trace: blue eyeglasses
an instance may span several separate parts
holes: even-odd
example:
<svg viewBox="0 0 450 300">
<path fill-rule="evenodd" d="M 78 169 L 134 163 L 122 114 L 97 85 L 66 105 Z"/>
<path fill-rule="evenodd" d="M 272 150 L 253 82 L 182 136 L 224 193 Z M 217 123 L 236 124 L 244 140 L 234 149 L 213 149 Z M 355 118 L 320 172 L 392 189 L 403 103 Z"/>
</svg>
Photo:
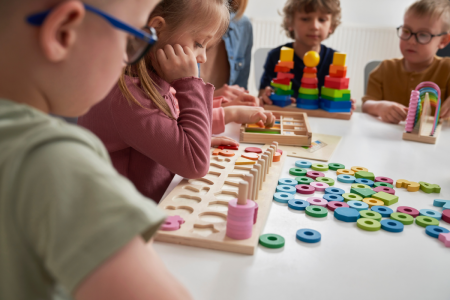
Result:
<svg viewBox="0 0 450 300">
<path fill-rule="evenodd" d="M 137 62 L 150 50 L 151 46 L 155 44 L 157 40 L 157 36 L 155 31 L 153 28 L 147 27 L 141 30 L 131 26 L 100 10 L 87 4 L 83 4 L 86 10 L 96 14 L 108 21 L 112 26 L 119 30 L 129 33 L 126 50 L 127 55 L 127 59 L 126 63 L 130 65 Z M 36 26 L 41 26 L 51 10 L 46 11 L 28 16 L 26 20 L 29 24 Z"/>
</svg>

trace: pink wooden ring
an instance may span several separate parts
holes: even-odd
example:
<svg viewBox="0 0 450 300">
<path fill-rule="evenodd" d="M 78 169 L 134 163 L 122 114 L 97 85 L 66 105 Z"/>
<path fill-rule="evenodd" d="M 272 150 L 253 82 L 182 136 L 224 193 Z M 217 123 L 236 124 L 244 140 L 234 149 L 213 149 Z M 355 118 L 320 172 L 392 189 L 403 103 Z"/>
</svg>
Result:
<svg viewBox="0 0 450 300">
<path fill-rule="evenodd" d="M 321 172 L 315 171 L 308 171 L 306 174 L 306 176 L 312 178 L 312 179 L 316 179 L 318 177 L 325 177 L 325 174 Z"/>
<path fill-rule="evenodd" d="M 314 187 L 316 190 L 317 191 L 321 192 L 326 191 L 324 190 L 330 186 L 326 183 L 320 182 L 311 182 L 310 185 Z"/>
<path fill-rule="evenodd" d="M 347 203 L 343 202 L 333 201 L 329 201 L 331 202 L 328 202 L 326 207 L 330 210 L 333 211 L 338 208 L 343 207 L 347 207 L 348 209 L 349 205 Z"/>
<path fill-rule="evenodd" d="M 305 200 L 307 201 L 312 205 L 320 206 L 325 207 L 328 203 L 328 201 L 322 198 L 316 197 L 310 197 Z"/>
<path fill-rule="evenodd" d="M 297 185 L 296 188 L 297 192 L 301 194 L 313 194 L 315 192 L 315 188 L 314 187 L 310 185 L 300 184 L 301 185 Z"/>
<path fill-rule="evenodd" d="M 388 183 L 392 185 L 393 185 L 394 181 L 391 178 L 380 176 L 375 178 L 375 182 L 379 182 Z"/>
<path fill-rule="evenodd" d="M 395 190 L 391 188 L 382 186 L 380 186 L 375 188 L 374 187 L 373 191 L 378 192 L 383 192 L 388 193 L 394 195 L 395 195 Z"/>
<path fill-rule="evenodd" d="M 175 216 L 171 216 L 167 217 L 160 229 L 164 231 L 174 231 L 180 229 L 181 224 L 185 223 L 184 219 L 177 215 Z"/>
<path fill-rule="evenodd" d="M 401 206 L 397 208 L 397 212 L 404 213 L 413 216 L 415 218 L 420 215 L 420 212 L 418 210 L 411 207 L 405 206 Z"/>
</svg>

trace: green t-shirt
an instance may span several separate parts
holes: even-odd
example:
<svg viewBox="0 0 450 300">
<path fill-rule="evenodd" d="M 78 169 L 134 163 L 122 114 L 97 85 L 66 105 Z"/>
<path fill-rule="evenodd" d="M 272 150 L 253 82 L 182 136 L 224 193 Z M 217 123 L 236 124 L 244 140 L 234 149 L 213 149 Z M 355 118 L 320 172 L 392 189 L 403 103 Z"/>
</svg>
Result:
<svg viewBox="0 0 450 300">
<path fill-rule="evenodd" d="M 123 247 L 135 236 L 140 235 L 147 241 L 154 234 L 166 217 L 154 203 L 140 194 L 128 180 L 116 172 L 111 163 L 107 152 L 100 140 L 88 131 L 42 113 L 28 106 L 0 99 L 0 300 L 39 299 L 69 299 L 80 283 L 109 257 Z"/>
</svg>

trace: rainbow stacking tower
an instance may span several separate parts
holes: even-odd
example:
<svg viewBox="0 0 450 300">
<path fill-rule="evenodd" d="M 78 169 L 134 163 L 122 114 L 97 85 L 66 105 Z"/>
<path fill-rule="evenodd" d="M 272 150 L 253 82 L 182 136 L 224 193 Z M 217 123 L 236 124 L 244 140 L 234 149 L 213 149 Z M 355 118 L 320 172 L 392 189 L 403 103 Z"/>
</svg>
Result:
<svg viewBox="0 0 450 300">
<path fill-rule="evenodd" d="M 305 54 L 303 59 L 305 66 L 297 100 L 297 107 L 304 109 L 319 109 L 319 95 L 317 73 L 317 68 L 316 68 L 320 61 L 320 57 L 318 53 L 314 51 L 310 51 Z"/>
<path fill-rule="evenodd" d="M 324 110 L 334 113 L 343 112 L 351 112 L 350 90 L 348 89 L 349 85 L 349 78 L 346 77 L 347 71 L 347 67 L 345 66 L 346 60 L 346 53 L 334 53 L 333 62 L 330 67 L 329 75 L 325 77 L 325 85 L 321 88 L 320 107 Z"/>
<path fill-rule="evenodd" d="M 291 80 L 294 78 L 294 74 L 288 72 L 294 68 L 294 49 L 286 47 L 282 47 L 280 53 L 280 59 L 277 64 L 275 68 L 275 72 L 277 72 L 277 78 L 274 78 L 271 83 L 271 86 L 275 88 L 275 93 L 272 93 L 269 98 L 273 101 L 273 105 L 283 107 L 287 106 L 291 104 L 291 100 L 290 97 L 295 93 L 292 89 L 292 84 Z"/>
</svg>

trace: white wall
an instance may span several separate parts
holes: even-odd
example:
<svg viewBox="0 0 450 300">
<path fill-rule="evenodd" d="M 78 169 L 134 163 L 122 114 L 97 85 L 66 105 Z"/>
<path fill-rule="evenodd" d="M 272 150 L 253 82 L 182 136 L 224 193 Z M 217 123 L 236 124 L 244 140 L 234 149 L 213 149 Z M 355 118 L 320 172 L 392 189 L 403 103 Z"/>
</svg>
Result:
<svg viewBox="0 0 450 300">
<path fill-rule="evenodd" d="M 342 14 L 342 20 L 344 24 L 349 25 L 377 26 L 384 27 L 396 27 L 402 24 L 403 15 L 406 8 L 415 0 L 341 0 Z M 249 17 L 258 18 L 275 19 L 282 20 L 278 13 L 282 11 L 285 1 L 281 0 L 249 0 L 249 4 L 246 13 Z"/>
</svg>

